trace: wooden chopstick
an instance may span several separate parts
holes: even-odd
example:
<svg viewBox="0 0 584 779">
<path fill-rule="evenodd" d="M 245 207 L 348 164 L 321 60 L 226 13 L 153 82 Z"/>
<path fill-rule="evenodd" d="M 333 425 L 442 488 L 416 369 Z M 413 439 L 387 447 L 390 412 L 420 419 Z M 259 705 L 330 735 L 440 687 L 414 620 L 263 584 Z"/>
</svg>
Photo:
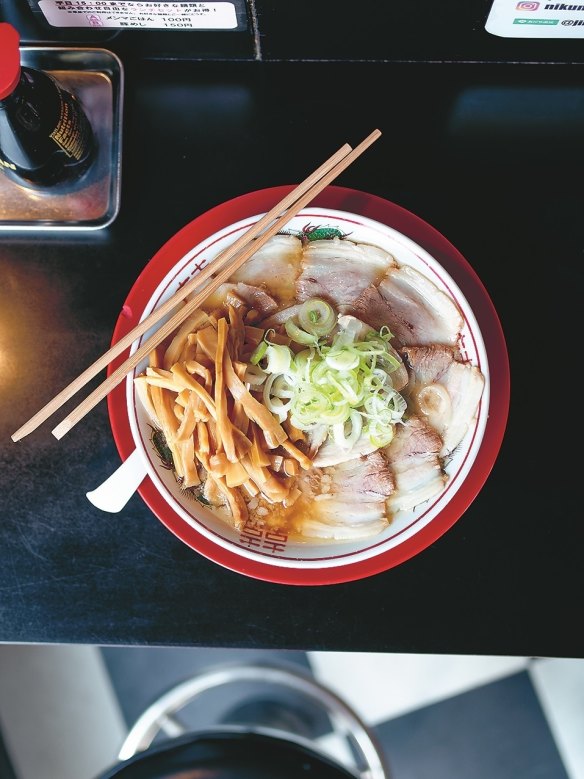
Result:
<svg viewBox="0 0 584 779">
<path fill-rule="evenodd" d="M 222 253 L 220 263 L 224 267 L 209 283 L 165 323 L 132 355 L 121 365 L 51 432 L 59 440 L 102 399 L 145 357 L 186 319 L 190 312 L 199 306 L 203 300 L 225 281 L 271 237 L 275 234 L 373 143 L 380 137 L 381 133 L 377 128 L 353 150 L 347 145 L 342 147 L 260 220 L 233 244 L 229 253 Z M 107 352 L 17 431 L 12 437 L 15 442 L 35 429 L 115 357 L 189 294 L 188 288 L 192 291 L 217 271 L 217 259 L 207 270 L 195 277 L 197 285 L 186 285 L 174 296 L 165 305 L 165 310 L 161 313 L 162 306 L 153 313 L 157 315 L 155 320 L 146 319 L 123 339 L 124 347 L 118 344 Z"/>
<path fill-rule="evenodd" d="M 324 174 L 317 178 L 317 171 L 309 177 L 313 182 L 309 189 L 303 194 L 260 235 L 250 243 L 228 264 L 197 294 L 165 323 L 132 355 L 67 416 L 51 433 L 59 440 L 68 432 L 134 368 L 146 357 L 169 335 L 221 284 L 225 281 L 271 237 L 281 230 L 284 225 L 289 221 L 375 141 L 380 137 L 381 133 L 377 128 L 356 147 L 345 155 Z"/>
<path fill-rule="evenodd" d="M 136 339 L 140 337 L 171 311 L 200 286 L 224 263 L 228 261 L 250 241 L 284 212 L 322 176 L 351 151 L 352 146 L 345 144 L 327 160 L 243 234 L 209 265 L 198 274 L 146 318 L 137 325 L 60 392 L 14 433 L 11 437 L 15 442 L 23 438 L 35 430 L 103 369 L 107 367 L 113 360 L 132 345 Z"/>
</svg>

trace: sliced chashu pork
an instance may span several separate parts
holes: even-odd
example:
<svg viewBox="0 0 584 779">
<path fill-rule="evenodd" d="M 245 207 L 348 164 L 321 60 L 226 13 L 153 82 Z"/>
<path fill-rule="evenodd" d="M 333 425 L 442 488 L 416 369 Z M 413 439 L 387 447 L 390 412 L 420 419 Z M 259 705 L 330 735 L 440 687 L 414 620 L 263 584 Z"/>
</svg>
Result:
<svg viewBox="0 0 584 779">
<path fill-rule="evenodd" d="M 276 328 L 282 326 L 289 320 L 294 319 L 300 311 L 302 304 L 298 303 L 284 308 L 277 311 L 266 318 L 262 318 L 260 325 L 265 328 Z"/>
<path fill-rule="evenodd" d="M 296 295 L 296 282 L 301 270 L 301 263 L 303 254 L 301 241 L 296 236 L 279 234 L 272 237 L 245 262 L 240 269 L 236 271 L 229 280 L 233 282 L 243 282 L 251 286 L 262 287 L 281 304 L 286 304 L 294 300 Z"/>
<path fill-rule="evenodd" d="M 378 330 L 383 325 L 388 326 L 398 342 L 403 345 L 439 343 L 453 345 L 457 343 L 463 324 L 463 317 L 457 305 L 431 281 L 409 265 L 396 268 L 391 268 L 377 286 L 369 285 L 362 291 L 351 307 L 353 313 Z"/>
<path fill-rule="evenodd" d="M 350 306 L 368 285 L 378 283 L 390 267 L 395 266 L 395 260 L 392 255 L 380 248 L 371 245 L 356 243 L 346 239 L 335 238 L 331 240 L 319 240 L 308 244 L 304 251 L 302 262 L 302 271 L 297 280 L 296 287 L 298 299 L 302 301 L 315 297 L 322 298 L 334 304 L 336 308 L 342 310 L 344 306 Z"/>
<path fill-rule="evenodd" d="M 425 418 L 441 437 L 443 442 L 440 452 L 441 457 L 448 456 L 459 444 L 476 418 L 477 413 L 485 382 L 484 376 L 476 366 L 457 360 L 457 353 L 455 349 L 441 345 L 404 347 L 401 351 L 411 371 L 411 381 L 408 387 L 408 401 L 413 409 Z"/>
<path fill-rule="evenodd" d="M 445 485 L 447 478 L 442 469 L 439 454 L 443 441 L 435 430 L 418 417 L 413 416 L 396 426 L 396 434 L 390 444 L 385 448 L 384 452 L 395 479 L 395 490 L 388 501 L 388 506 L 391 511 L 410 510 L 439 493 Z"/>
<path fill-rule="evenodd" d="M 303 522 L 303 535 L 315 538 L 343 540 L 351 540 L 370 536 L 381 532 L 388 524 L 386 500 L 394 492 L 394 479 L 386 459 L 379 450 L 371 454 L 331 467 L 318 469 L 311 474 L 311 490 L 314 496 L 309 515 Z"/>
<path fill-rule="evenodd" d="M 227 282 L 222 284 L 211 294 L 205 300 L 202 306 L 203 310 L 209 313 L 230 304 L 236 307 L 243 304 L 246 308 L 256 310 L 260 317 L 266 317 L 274 313 L 278 308 L 278 303 L 269 293 L 267 288 L 241 282 L 235 283 Z"/>
<path fill-rule="evenodd" d="M 347 450 L 337 444 L 332 436 L 326 437 L 323 443 L 319 446 L 316 454 L 313 459 L 313 464 L 318 467 L 326 467 L 348 462 L 369 454 L 375 451 L 377 447 L 371 443 L 368 435 L 363 432 L 350 450 Z M 316 430 L 311 432 L 315 435 L 322 433 L 322 429 L 319 425 Z M 311 440 L 312 436 L 308 436 L 313 451 L 316 448 Z M 323 433 L 327 433 L 326 427 Z"/>
</svg>

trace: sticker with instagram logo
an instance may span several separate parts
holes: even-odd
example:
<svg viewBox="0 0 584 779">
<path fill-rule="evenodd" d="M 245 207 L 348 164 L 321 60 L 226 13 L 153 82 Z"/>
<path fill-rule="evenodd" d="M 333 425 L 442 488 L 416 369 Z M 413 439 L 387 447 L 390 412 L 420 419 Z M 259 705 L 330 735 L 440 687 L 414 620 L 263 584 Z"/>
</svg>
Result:
<svg viewBox="0 0 584 779">
<path fill-rule="evenodd" d="M 488 32 L 501 37 L 516 38 L 584 38 L 584 0 L 578 3 L 562 2 L 548 2 L 541 0 L 494 0 L 485 27 Z"/>
</svg>

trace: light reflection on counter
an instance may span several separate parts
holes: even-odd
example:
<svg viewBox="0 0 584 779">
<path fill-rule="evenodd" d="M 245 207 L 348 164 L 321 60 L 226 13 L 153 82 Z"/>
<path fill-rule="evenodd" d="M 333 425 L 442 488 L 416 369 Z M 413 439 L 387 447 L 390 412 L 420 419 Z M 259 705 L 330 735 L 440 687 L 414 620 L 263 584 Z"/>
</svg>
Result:
<svg viewBox="0 0 584 779">
<path fill-rule="evenodd" d="M 18 377 L 18 364 L 17 355 L 15 352 L 15 346 L 18 342 L 17 335 L 8 324 L 4 316 L 2 311 L 0 311 L 0 398 L 5 388 L 11 385 Z"/>
</svg>

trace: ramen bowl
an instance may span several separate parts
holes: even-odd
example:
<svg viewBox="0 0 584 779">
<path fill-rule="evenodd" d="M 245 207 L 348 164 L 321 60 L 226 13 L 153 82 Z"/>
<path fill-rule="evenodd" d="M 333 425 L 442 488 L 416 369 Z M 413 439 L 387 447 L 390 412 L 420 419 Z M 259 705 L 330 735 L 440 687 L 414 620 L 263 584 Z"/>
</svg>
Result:
<svg viewBox="0 0 584 779">
<path fill-rule="evenodd" d="M 396 512 L 386 529 L 375 535 L 352 541 L 329 541 L 298 538 L 255 517 L 238 528 L 183 489 L 162 455 L 153 434 L 152 420 L 138 397 L 134 379 L 145 370 L 146 362 L 140 363 L 126 379 L 124 407 L 119 396 L 110 403 L 110 415 L 118 448 L 124 459 L 135 448 L 141 453 L 148 475 L 138 491 L 156 516 L 172 532 L 195 551 L 225 567 L 251 577 L 286 584 L 310 585 L 344 582 L 378 573 L 407 560 L 435 541 L 460 518 L 481 489 L 498 452 L 506 415 L 505 402 L 500 407 L 500 422 L 496 430 L 488 429 L 496 416 L 491 405 L 492 360 L 494 355 L 498 371 L 507 364 L 503 358 L 487 345 L 476 315 L 459 281 L 478 294 L 483 321 L 495 316 L 491 304 L 469 265 L 445 239 L 441 239 L 457 262 L 451 264 L 454 274 L 419 242 L 381 220 L 335 208 L 307 207 L 286 226 L 286 230 L 299 233 L 309 224 L 338 230 L 353 242 L 371 244 L 389 252 L 400 266 L 408 266 L 420 272 L 457 304 L 463 319 L 460 341 L 463 358 L 479 368 L 486 381 L 474 421 L 443 467 L 448 479 L 441 493 L 410 510 Z M 120 317 L 114 339 L 119 338 L 135 318 L 143 320 L 196 274 L 214 262 L 215 258 L 264 214 L 259 210 L 203 236 L 206 224 L 191 225 L 176 235 L 147 266 L 126 301 L 125 314 Z M 270 202 L 254 194 L 244 206 L 248 209 Z M 418 236 L 423 239 L 432 228 L 418 220 Z M 135 352 L 154 331 L 149 331 L 134 343 L 130 351 Z M 391 222 L 392 204 L 387 204 L 387 222 Z"/>
</svg>

